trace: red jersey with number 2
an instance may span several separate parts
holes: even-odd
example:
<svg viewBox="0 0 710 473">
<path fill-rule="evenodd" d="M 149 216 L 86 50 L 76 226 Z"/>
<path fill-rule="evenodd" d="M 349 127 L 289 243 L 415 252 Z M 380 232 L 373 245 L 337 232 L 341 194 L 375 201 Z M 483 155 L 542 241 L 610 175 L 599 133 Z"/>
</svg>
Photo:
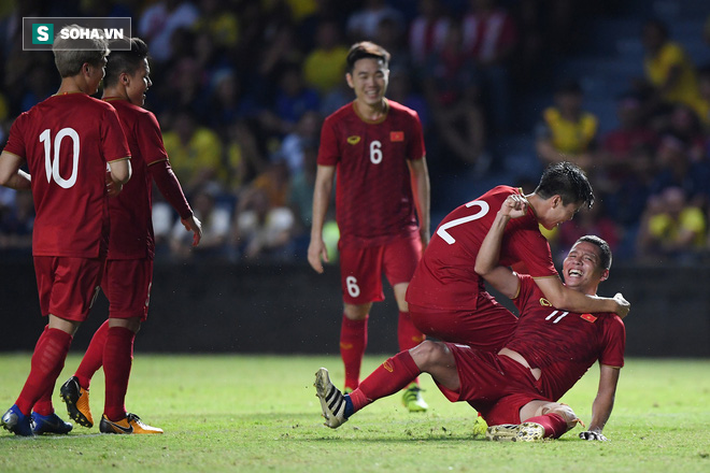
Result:
<svg viewBox="0 0 710 473">
<path fill-rule="evenodd" d="M 458 207 L 446 216 L 433 235 L 409 285 L 406 298 L 409 303 L 425 308 L 439 310 L 476 311 L 478 293 L 485 290 L 484 281 L 474 270 L 476 258 L 481 245 L 505 199 L 512 194 L 522 194 L 520 189 L 507 186 L 497 186 L 477 199 Z M 556 276 L 557 272 L 554 266 L 548 241 L 540 232 L 538 223 L 532 209 L 528 208 L 527 215 L 509 221 L 505 230 L 500 255 L 500 265 L 509 266 L 524 262 L 528 273 L 534 277 Z"/>
<path fill-rule="evenodd" d="M 115 110 L 111 105 L 80 93 L 51 96 L 19 116 L 13 123 L 5 150 L 26 160 L 32 179 L 31 184 L 36 215 L 33 231 L 33 255 L 38 256 L 57 256 L 87 258 L 97 258 L 105 253 L 109 230 L 108 201 L 105 182 L 108 162 L 130 156 L 128 145 Z"/>
<path fill-rule="evenodd" d="M 408 161 L 422 159 L 425 154 L 422 127 L 416 112 L 388 99 L 388 110 L 382 119 L 376 122 L 369 121 L 359 116 L 353 102 L 341 108 L 325 119 L 322 129 L 318 165 L 337 166 L 336 195 L 336 218 L 340 232 L 340 245 L 363 247 L 383 245 L 395 238 L 414 234 L 418 232 Z"/>
</svg>

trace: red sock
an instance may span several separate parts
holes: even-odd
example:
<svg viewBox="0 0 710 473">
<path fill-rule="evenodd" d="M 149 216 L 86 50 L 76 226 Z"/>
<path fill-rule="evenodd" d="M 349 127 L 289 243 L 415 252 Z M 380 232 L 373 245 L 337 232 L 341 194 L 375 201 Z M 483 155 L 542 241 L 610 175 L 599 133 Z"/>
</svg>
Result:
<svg viewBox="0 0 710 473">
<path fill-rule="evenodd" d="M 132 362 L 135 333 L 129 329 L 122 327 L 109 327 L 107 333 L 103 356 L 103 365 L 106 386 L 105 391 L 105 404 L 104 413 L 109 420 L 117 421 L 126 417 L 125 400 Z"/>
<path fill-rule="evenodd" d="M 44 331 L 38 340 L 32 357 L 30 373 L 16 403 L 22 414 L 29 415 L 34 405 L 42 396 L 52 392 L 56 380 L 64 366 L 65 360 L 73 337 L 62 330 L 46 327 Z"/>
<path fill-rule="evenodd" d="M 350 320 L 343 313 L 340 338 L 340 350 L 345 370 L 345 381 L 344 388 L 353 390 L 358 387 L 361 364 L 367 344 L 367 323 L 369 316 L 362 320 Z"/>
<path fill-rule="evenodd" d="M 109 327 L 107 319 L 97 330 L 94 335 L 86 352 L 83 357 L 81 362 L 75 373 L 81 387 L 87 390 L 89 389 L 91 380 L 96 371 L 101 368 L 103 361 L 103 353 Z"/>
<path fill-rule="evenodd" d="M 367 405 L 376 400 L 394 394 L 413 382 L 421 372 L 408 351 L 403 351 L 386 361 L 364 380 L 357 389 L 350 394 L 355 412 Z"/>
<path fill-rule="evenodd" d="M 42 394 L 42 395 L 38 401 L 36 401 L 32 409 L 35 412 L 43 416 L 51 415 L 54 411 L 53 405 L 51 400 L 52 394 L 54 390 L 54 384 L 51 389 Z"/>
<path fill-rule="evenodd" d="M 425 339 L 425 335 L 415 327 L 408 312 L 399 311 L 398 330 L 398 339 L 400 351 L 408 350 L 420 344 Z M 418 378 L 414 380 L 418 385 Z"/>
<path fill-rule="evenodd" d="M 562 416 L 555 414 L 547 414 L 527 419 L 525 422 L 532 422 L 537 423 L 543 426 L 545 430 L 544 438 L 558 438 L 569 430 L 567 423 Z"/>
</svg>

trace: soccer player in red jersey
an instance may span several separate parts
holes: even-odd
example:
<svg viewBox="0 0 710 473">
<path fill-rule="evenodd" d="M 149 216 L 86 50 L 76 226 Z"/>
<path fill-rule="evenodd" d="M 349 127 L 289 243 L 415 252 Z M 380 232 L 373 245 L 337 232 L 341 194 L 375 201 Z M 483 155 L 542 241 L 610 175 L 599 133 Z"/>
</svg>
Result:
<svg viewBox="0 0 710 473">
<path fill-rule="evenodd" d="M 185 197 L 180 184 L 172 170 L 163 143 L 160 127 L 154 114 L 142 108 L 146 92 L 151 85 L 147 45 L 139 38 L 127 39 L 130 51 L 111 51 L 104 81 L 103 100 L 115 107 L 127 138 L 132 157 L 133 177 L 118 196 L 109 200 L 111 227 L 107 260 L 101 286 L 109 301 L 109 318 L 96 332 L 76 373 L 61 387 L 61 395 L 67 406 L 71 418 L 87 428 L 94 425 L 89 406 L 89 387 L 92 376 L 103 365 L 106 383 L 104 412 L 100 424 L 100 431 L 104 433 L 133 434 L 163 433 L 161 429 L 146 425 L 134 414 L 126 412 L 125 401 L 133 355 L 134 338 L 142 323 L 147 317 L 152 281 L 154 249 L 152 218 L 152 186 L 154 180 L 160 191 L 177 212 L 186 229 L 193 232 L 193 245 L 197 245 L 201 237 L 201 223 L 194 215 Z"/>
<path fill-rule="evenodd" d="M 485 289 L 483 280 L 473 269 L 483 240 L 496 219 L 496 211 L 509 196 L 516 195 L 528 202 L 525 215 L 505 225 L 500 255 L 501 264 L 511 266 L 531 276 L 554 307 L 575 312 L 610 312 L 625 316 L 629 310 L 629 304 L 622 297 L 606 298 L 581 293 L 563 285 L 554 266 L 548 242 L 540 232 L 539 225 L 549 229 L 572 218 L 584 204 L 591 205 L 594 199 L 592 189 L 583 171 L 573 163 L 561 162 L 550 165 L 544 172 L 538 186 L 532 194 L 523 197 L 522 189 L 505 186 L 498 186 L 476 199 L 455 209 L 439 225 L 410 283 L 407 295 L 412 320 L 423 333 L 442 340 L 494 351 L 498 350 L 511 334 L 517 322 L 516 317 L 492 297 Z"/>
<path fill-rule="evenodd" d="M 389 52 L 372 42 L 360 42 L 352 46 L 347 57 L 347 83 L 355 92 L 356 99 L 327 117 L 322 128 L 314 195 L 312 232 L 308 253 L 309 264 L 319 273 L 323 272 L 323 261 L 329 261 L 322 234 L 334 180 L 337 172 L 336 201 L 336 218 L 340 233 L 339 247 L 342 291 L 344 303 L 340 340 L 340 349 L 345 368 L 345 388 L 349 391 L 358 387 L 361 363 L 367 343 L 367 323 L 372 302 L 384 300 L 381 276 L 383 272 L 392 286 L 399 310 L 398 337 L 400 349 L 412 348 L 424 339 L 423 334 L 413 326 L 405 297 L 406 289 L 429 238 L 429 181 L 421 123 L 416 112 L 384 97 L 389 77 Z M 403 400 L 409 411 L 423 411 L 427 409 L 416 382 L 405 391 Z"/>
<path fill-rule="evenodd" d="M 575 426 L 578 420 L 571 408 L 556 401 L 598 360 L 601 366 L 599 387 L 593 406 L 589 430 L 581 433 L 579 437 L 589 440 L 606 440 L 601 431 L 611 415 L 620 369 L 624 364 L 625 330 L 622 320 L 613 313 L 577 313 L 557 309 L 547 300 L 531 276 L 518 274 L 497 263 L 505 226 L 494 225 L 482 245 L 476 263 L 476 268 L 495 288 L 513 299 L 521 315 L 515 332 L 497 353 L 454 343 L 426 341 L 409 351 L 403 351 L 388 360 L 363 381 L 357 390 L 344 396 L 331 384 L 326 368 L 321 368 L 316 375 L 316 385 L 327 427 L 337 428 L 353 414 L 375 400 L 392 394 L 422 372 L 430 373 L 449 401 L 466 401 L 480 412 L 490 426 L 486 434 L 488 439 L 527 441 L 547 437 L 556 438 Z M 563 272 L 568 287 L 583 294 L 594 295 L 600 282 L 608 278 L 612 252 L 606 242 L 595 236 L 584 236 L 577 241 L 564 261 Z M 506 199 L 496 219 L 505 222 L 525 214 L 527 203 L 517 195 Z"/>
<path fill-rule="evenodd" d="M 87 316 L 98 288 L 106 254 L 109 231 L 109 219 L 107 179 L 116 192 L 131 177 L 130 152 L 115 109 L 111 105 L 88 96 L 96 93 L 106 65 L 107 45 L 103 40 L 93 41 L 93 50 L 75 50 L 70 39 L 65 40 L 58 35 L 53 44 L 55 63 L 62 79 L 58 92 L 21 115 L 12 126 L 7 144 L 0 156 L 0 184 L 17 189 L 31 189 L 36 212 L 33 234 L 33 254 L 41 311 L 49 321 L 35 346 L 29 376 L 15 404 L 1 417 L 4 427 L 18 435 L 27 436 L 43 433 L 68 433 L 73 426 L 63 421 L 54 413 L 51 396 L 57 378 L 63 367 L 74 333 Z M 19 169 L 26 161 L 30 174 Z"/>
</svg>

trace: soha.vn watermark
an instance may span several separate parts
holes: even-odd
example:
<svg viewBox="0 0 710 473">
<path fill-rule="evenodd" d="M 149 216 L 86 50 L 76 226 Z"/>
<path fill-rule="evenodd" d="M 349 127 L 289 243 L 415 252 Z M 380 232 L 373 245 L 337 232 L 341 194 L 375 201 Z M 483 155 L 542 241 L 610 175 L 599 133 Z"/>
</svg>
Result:
<svg viewBox="0 0 710 473">
<path fill-rule="evenodd" d="M 23 51 L 52 51 L 56 38 L 62 38 L 63 50 L 91 50 L 96 48 L 95 40 L 100 39 L 106 40 L 111 50 L 130 50 L 130 46 L 125 40 L 132 36 L 131 17 L 23 17 Z"/>
</svg>

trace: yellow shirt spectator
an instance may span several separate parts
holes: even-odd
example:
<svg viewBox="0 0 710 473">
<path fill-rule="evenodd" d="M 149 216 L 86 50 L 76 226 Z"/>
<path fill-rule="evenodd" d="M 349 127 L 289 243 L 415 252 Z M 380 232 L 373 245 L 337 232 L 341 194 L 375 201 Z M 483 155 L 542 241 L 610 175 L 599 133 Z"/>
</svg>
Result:
<svg viewBox="0 0 710 473">
<path fill-rule="evenodd" d="M 348 52 L 348 48 L 340 45 L 328 50 L 322 49 L 316 49 L 306 57 L 303 69 L 305 81 L 311 86 L 318 90 L 320 94 L 325 94 L 334 88 L 338 86 L 344 81 L 346 60 Z"/>
<path fill-rule="evenodd" d="M 652 85 L 656 87 L 662 87 L 666 82 L 672 69 L 677 67 L 680 71 L 679 77 L 674 87 L 666 92 L 662 99 L 672 103 L 678 102 L 687 104 L 696 109 L 700 100 L 697 80 L 693 64 L 679 44 L 674 42 L 666 42 L 656 55 L 646 57 L 645 66 L 647 76 Z"/>
<path fill-rule="evenodd" d="M 197 127 L 187 142 L 183 143 L 178 133 L 174 131 L 165 132 L 163 137 L 165 148 L 170 159 L 171 165 L 175 172 L 186 185 L 191 190 L 208 180 L 217 180 L 220 184 L 224 184 L 228 177 L 228 173 L 222 161 L 222 144 L 217 134 L 208 128 Z"/>
<path fill-rule="evenodd" d="M 690 232 L 695 235 L 692 242 L 692 247 L 699 248 L 703 248 L 706 225 L 705 218 L 702 211 L 696 207 L 688 207 L 682 210 L 677 220 L 673 218 L 667 213 L 661 213 L 650 218 L 649 223 L 649 233 L 660 241 L 670 243 L 677 242 L 684 231 Z"/>
<path fill-rule="evenodd" d="M 549 107 L 544 112 L 543 116 L 548 128 L 553 146 L 560 152 L 575 155 L 588 151 L 597 134 L 598 128 L 598 120 L 593 114 L 586 112 L 582 112 L 578 121 L 574 122 L 564 119 L 558 109 L 554 107 Z"/>
</svg>

